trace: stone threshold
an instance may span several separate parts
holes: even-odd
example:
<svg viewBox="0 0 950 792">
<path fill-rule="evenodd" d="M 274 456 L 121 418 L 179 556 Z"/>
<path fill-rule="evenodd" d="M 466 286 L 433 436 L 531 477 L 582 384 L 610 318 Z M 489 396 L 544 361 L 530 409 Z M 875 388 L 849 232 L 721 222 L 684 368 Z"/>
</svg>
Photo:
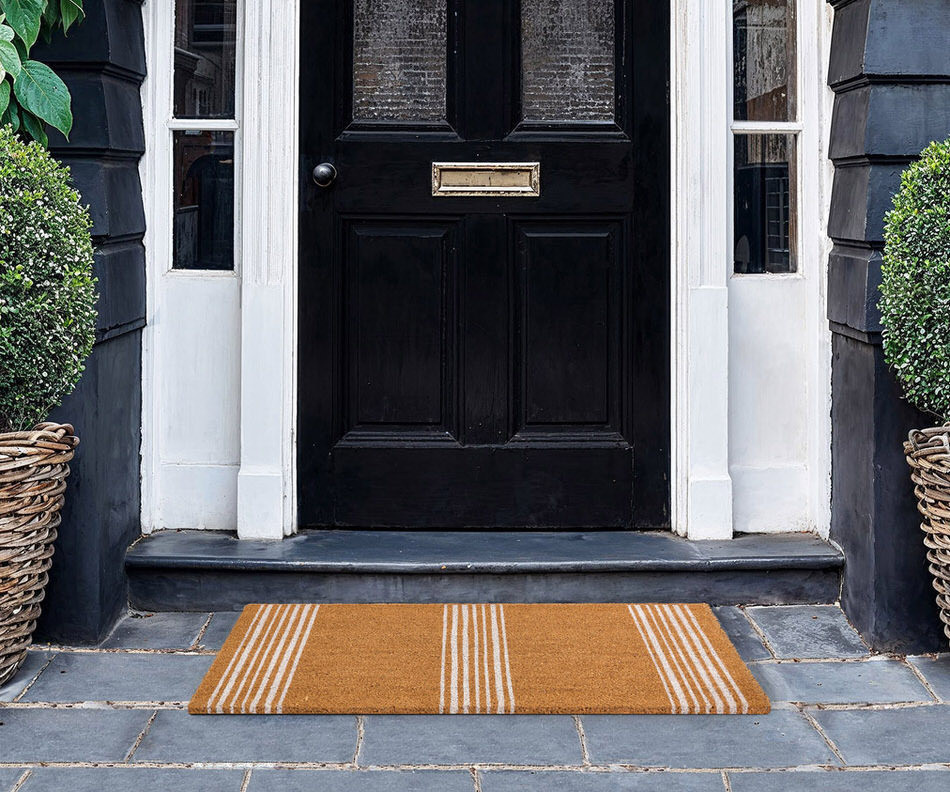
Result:
<svg viewBox="0 0 950 792">
<path fill-rule="evenodd" d="M 702 601 L 714 604 L 769 604 L 824 603 L 837 601 L 843 556 L 828 543 L 809 533 L 746 535 L 723 541 L 691 541 L 668 533 L 613 531 L 582 532 L 311 530 L 277 542 L 237 540 L 233 534 L 202 531 L 164 531 L 145 536 L 129 549 L 126 560 L 132 606 L 149 610 L 234 610 L 250 602 L 275 601 L 424 602 L 455 601 L 576 601 L 580 602 L 643 601 Z"/>
</svg>

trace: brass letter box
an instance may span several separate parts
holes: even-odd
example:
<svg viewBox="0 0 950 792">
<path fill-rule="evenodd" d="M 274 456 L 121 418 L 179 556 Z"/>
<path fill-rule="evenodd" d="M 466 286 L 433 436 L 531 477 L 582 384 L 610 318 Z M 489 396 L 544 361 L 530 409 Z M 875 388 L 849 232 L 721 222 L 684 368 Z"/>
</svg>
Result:
<svg viewBox="0 0 950 792">
<path fill-rule="evenodd" d="M 538 197 L 540 193 L 540 164 L 536 162 L 517 163 L 513 162 L 492 163 L 476 162 L 433 162 L 432 167 L 432 195 L 450 197 L 473 196 L 498 197 Z"/>
</svg>

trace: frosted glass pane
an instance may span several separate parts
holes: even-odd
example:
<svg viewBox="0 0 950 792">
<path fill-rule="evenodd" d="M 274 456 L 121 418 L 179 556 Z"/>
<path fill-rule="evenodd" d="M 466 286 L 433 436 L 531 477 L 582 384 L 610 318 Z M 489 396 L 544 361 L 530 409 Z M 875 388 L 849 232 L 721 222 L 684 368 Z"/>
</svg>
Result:
<svg viewBox="0 0 950 792">
<path fill-rule="evenodd" d="M 527 121 L 610 121 L 614 119 L 615 98 L 614 29 L 614 2 L 610 0 L 521 0 L 522 58 L 522 116 Z"/>
<path fill-rule="evenodd" d="M 795 79 L 796 49 L 795 26 L 795 0 L 733 0 L 734 31 L 733 35 L 734 67 L 735 119 L 758 121 L 789 121 L 795 119 Z"/>
<path fill-rule="evenodd" d="M 441 120 L 445 118 L 447 29 L 446 16 L 446 0 L 354 0 L 354 44 L 353 115 L 355 120 Z"/>
</svg>

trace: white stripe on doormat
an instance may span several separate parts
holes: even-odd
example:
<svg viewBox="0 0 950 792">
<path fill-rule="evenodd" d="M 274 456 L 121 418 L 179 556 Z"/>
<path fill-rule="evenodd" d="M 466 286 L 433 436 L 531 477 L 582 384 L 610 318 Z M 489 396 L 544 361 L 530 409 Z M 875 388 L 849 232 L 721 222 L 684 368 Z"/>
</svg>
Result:
<svg viewBox="0 0 950 792">
<path fill-rule="evenodd" d="M 301 657 L 309 639 L 320 606 L 315 604 L 311 613 L 293 659 L 290 669 L 275 708 L 277 713 L 282 713 L 283 703 L 287 695 L 296 672 Z M 269 711 L 270 703 L 270 699 L 267 703 L 265 711 Z"/>
<path fill-rule="evenodd" d="M 214 711 L 223 713 L 223 699 L 229 694 L 238 673 L 246 661 L 249 654 L 259 637 L 262 630 L 272 617 L 274 606 L 269 604 L 259 607 L 249 627 L 214 690 L 208 700 L 207 711 L 210 713 Z"/>
</svg>

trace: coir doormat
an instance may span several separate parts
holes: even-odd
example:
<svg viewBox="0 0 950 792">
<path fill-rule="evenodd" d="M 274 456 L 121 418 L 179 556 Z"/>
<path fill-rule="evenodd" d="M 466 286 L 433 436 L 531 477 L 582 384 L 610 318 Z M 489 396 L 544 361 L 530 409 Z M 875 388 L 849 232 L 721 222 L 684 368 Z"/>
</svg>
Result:
<svg viewBox="0 0 950 792">
<path fill-rule="evenodd" d="M 707 604 L 479 604 L 371 604 L 251 605 L 246 607 L 188 707 L 192 714 L 411 714 L 520 713 L 767 714 L 770 702 L 719 625 Z"/>
</svg>

